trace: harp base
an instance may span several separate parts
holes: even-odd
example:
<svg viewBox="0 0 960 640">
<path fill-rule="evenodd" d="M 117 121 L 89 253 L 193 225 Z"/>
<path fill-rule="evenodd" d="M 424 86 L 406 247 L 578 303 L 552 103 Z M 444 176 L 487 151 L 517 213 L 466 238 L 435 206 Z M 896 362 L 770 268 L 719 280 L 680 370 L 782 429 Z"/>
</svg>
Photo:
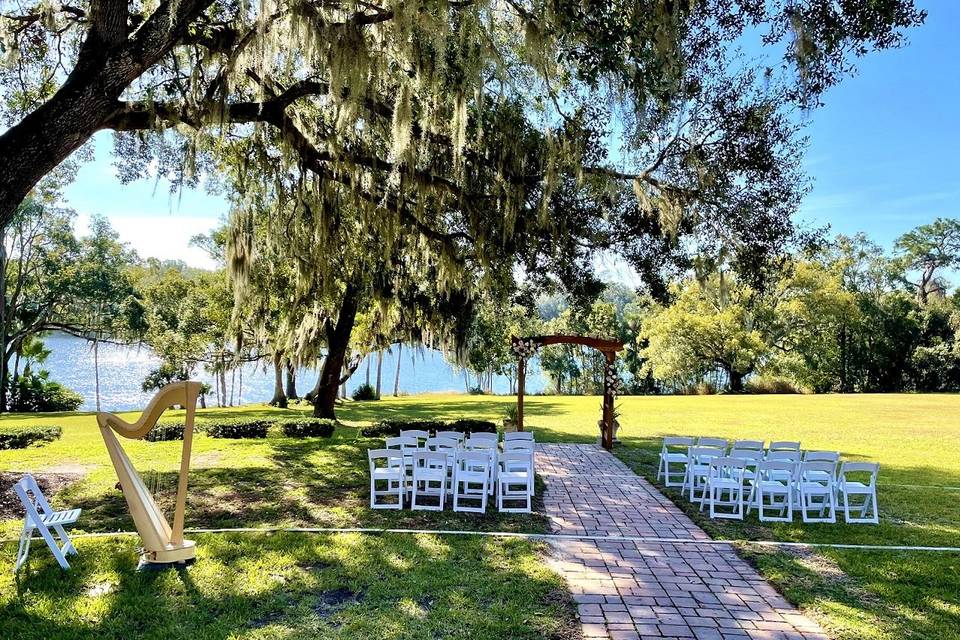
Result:
<svg viewBox="0 0 960 640">
<path fill-rule="evenodd" d="M 156 551 L 146 551 L 141 555 L 138 570 L 157 570 L 186 567 L 194 562 L 196 553 L 195 542 L 191 540 L 184 540 L 181 544 L 175 547 L 171 546 L 165 549 Z"/>
</svg>

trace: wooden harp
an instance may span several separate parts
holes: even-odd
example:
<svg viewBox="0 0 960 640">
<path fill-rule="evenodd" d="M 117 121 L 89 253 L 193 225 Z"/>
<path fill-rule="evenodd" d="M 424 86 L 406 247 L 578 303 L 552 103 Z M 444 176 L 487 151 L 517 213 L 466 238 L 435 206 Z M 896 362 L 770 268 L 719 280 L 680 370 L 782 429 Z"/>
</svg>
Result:
<svg viewBox="0 0 960 640">
<path fill-rule="evenodd" d="M 195 559 L 195 541 L 183 539 L 184 517 L 196 404 L 202 384 L 193 380 L 167 384 L 151 400 L 137 421 L 130 423 L 111 413 L 101 412 L 97 413 L 97 421 L 133 520 L 142 540 L 144 552 L 141 557 L 140 568 L 161 568 L 189 564 Z M 115 433 L 127 438 L 141 439 L 154 428 L 164 411 L 175 406 L 185 407 L 186 412 L 181 460 L 172 526 L 169 524 L 117 439 Z"/>
</svg>

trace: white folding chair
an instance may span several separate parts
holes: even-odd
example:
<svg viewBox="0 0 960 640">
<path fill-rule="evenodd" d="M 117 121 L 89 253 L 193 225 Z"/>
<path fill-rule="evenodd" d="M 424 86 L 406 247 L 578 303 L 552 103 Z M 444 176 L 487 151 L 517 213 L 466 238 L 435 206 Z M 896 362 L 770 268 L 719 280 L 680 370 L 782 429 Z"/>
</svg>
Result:
<svg viewBox="0 0 960 640">
<path fill-rule="evenodd" d="M 420 449 L 420 442 L 418 438 L 414 436 L 399 436 L 385 438 L 385 448 L 402 452 L 404 467 L 406 475 L 406 484 L 408 491 L 412 486 L 413 464 L 413 454 Z"/>
<path fill-rule="evenodd" d="M 465 434 L 461 432 L 457 431 L 451 431 L 436 431 L 436 437 L 441 438 L 446 438 L 456 440 L 461 446 L 465 439 Z"/>
<path fill-rule="evenodd" d="M 744 460 L 745 464 L 744 477 L 744 481 L 752 485 L 755 481 L 757 477 L 759 463 L 763 460 L 763 453 L 762 449 L 744 449 L 732 448 L 728 457 L 738 458 Z"/>
<path fill-rule="evenodd" d="M 411 510 L 422 510 L 443 511 L 447 490 L 448 459 L 446 453 L 442 451 L 428 451 L 422 450 L 414 453 L 412 498 L 411 503 Z M 438 505 L 426 505 L 418 503 L 418 497 L 437 497 Z"/>
<path fill-rule="evenodd" d="M 759 463 L 756 479 L 753 484 L 748 502 L 748 515 L 755 506 L 759 511 L 759 521 L 764 522 L 791 522 L 793 518 L 794 500 L 794 483 L 797 470 L 797 462 L 785 460 L 764 460 Z M 766 515 L 765 510 L 776 510 L 779 515 L 775 516 Z"/>
<path fill-rule="evenodd" d="M 368 453 L 368 459 L 370 475 L 370 509 L 402 509 L 407 477 L 402 451 L 395 449 L 370 449 Z M 377 497 L 388 497 L 393 495 L 397 496 L 397 502 L 378 502 Z M 386 489 L 377 488 L 377 482 L 386 483 Z"/>
<path fill-rule="evenodd" d="M 722 438 L 704 437 L 701 436 L 697 439 L 696 446 L 701 447 L 709 447 L 722 449 L 725 454 L 728 446 L 728 441 Z"/>
<path fill-rule="evenodd" d="M 663 476 L 664 480 L 664 486 L 669 487 L 682 486 L 686 471 L 686 467 L 689 461 L 689 447 L 696 445 L 693 437 L 664 437 L 662 443 L 656 479 L 658 482 Z M 681 465 L 681 471 L 671 472 L 671 465 Z M 676 483 L 672 478 L 678 476 L 682 479 Z"/>
<path fill-rule="evenodd" d="M 442 436 L 437 436 L 426 441 L 426 448 L 431 451 L 443 452 L 447 455 L 448 475 L 449 482 L 448 487 L 452 491 L 453 470 L 456 463 L 456 453 L 460 446 L 459 440 Z"/>
<path fill-rule="evenodd" d="M 709 504 L 709 517 L 714 518 L 742 520 L 744 515 L 744 474 L 746 467 L 744 459 L 725 456 L 712 458 L 709 465 L 708 476 L 705 488 L 706 500 Z M 705 501 L 701 500 L 700 511 L 704 508 Z M 721 511 L 717 508 L 727 508 L 731 511 Z"/>
<path fill-rule="evenodd" d="M 531 480 L 529 488 L 531 497 L 534 495 L 534 483 L 533 479 L 535 476 L 535 443 L 531 440 L 505 440 L 503 443 L 503 453 L 522 453 L 528 456 L 531 475 Z"/>
<path fill-rule="evenodd" d="M 839 452 L 810 450 L 803 452 L 801 460 L 804 462 L 815 462 L 820 461 L 831 462 L 839 466 L 840 456 Z M 824 473 L 819 473 L 823 480 L 826 480 Z M 810 472 L 812 477 L 816 477 L 816 472 Z"/>
<path fill-rule="evenodd" d="M 518 450 L 506 451 L 499 456 L 499 468 L 497 476 L 497 507 L 500 512 L 509 512 L 530 513 L 532 509 L 533 473 L 529 456 L 526 451 Z M 514 507 L 504 507 L 504 501 L 520 502 L 522 506 Z"/>
<path fill-rule="evenodd" d="M 32 475 L 27 474 L 14 485 L 14 489 L 25 510 L 24 526 L 21 535 L 14 568 L 15 574 L 27 560 L 34 530 L 38 531 L 62 569 L 69 569 L 69 564 L 65 556 L 78 553 L 63 526 L 76 524 L 82 509 L 75 509 L 56 511 L 49 504 Z M 60 546 L 49 529 L 52 529 L 63 544 Z"/>
<path fill-rule="evenodd" d="M 797 474 L 797 488 L 799 495 L 802 520 L 806 523 L 836 523 L 836 487 L 835 483 L 836 469 L 836 463 L 825 461 L 800 462 Z M 815 517 L 810 515 L 811 511 L 816 511 L 820 514 Z"/>
<path fill-rule="evenodd" d="M 694 446 L 689 448 L 688 453 L 689 460 L 687 466 L 683 487 L 681 489 L 681 496 L 689 490 L 688 498 L 693 502 L 702 501 L 705 496 L 704 488 L 709 475 L 710 461 L 715 458 L 723 456 L 725 452 L 723 448 Z M 698 487 L 702 488 L 699 499 L 696 493 Z"/>
<path fill-rule="evenodd" d="M 795 441 L 772 441 L 770 445 L 767 449 L 768 459 L 770 453 L 788 451 L 800 453 L 800 443 Z"/>
<path fill-rule="evenodd" d="M 845 462 L 840 467 L 838 483 L 838 494 L 843 507 L 844 518 L 847 523 L 878 524 L 879 520 L 876 486 L 879 469 L 879 463 Z M 860 475 L 865 473 L 870 475 L 866 483 L 848 478 L 848 474 Z M 862 496 L 864 502 L 860 505 L 851 505 L 851 496 Z M 851 509 L 859 512 L 859 516 L 851 517 Z"/>
<path fill-rule="evenodd" d="M 503 438 L 504 442 L 516 440 L 530 441 L 534 441 L 534 433 L 530 431 L 525 431 L 521 432 L 514 432 L 504 433 Z"/>
<path fill-rule="evenodd" d="M 458 512 L 473 512 L 484 513 L 486 508 L 489 489 L 490 469 L 490 457 L 487 451 L 481 450 L 474 451 L 460 450 L 457 455 L 457 462 L 454 477 L 453 511 Z M 474 502 L 479 502 L 478 506 L 461 505 L 461 501 Z"/>
<path fill-rule="evenodd" d="M 492 497 L 496 487 L 497 462 L 498 444 L 497 440 L 486 437 L 478 437 L 482 434 L 473 434 L 464 442 L 464 449 L 472 451 L 482 451 L 486 453 L 489 460 L 488 471 L 490 475 L 488 483 L 488 491 Z M 484 434 L 488 436 L 492 434 Z"/>
<path fill-rule="evenodd" d="M 499 436 L 497 433 L 479 432 L 474 432 L 469 435 L 468 439 L 476 441 L 484 440 L 493 442 L 495 444 L 499 442 Z"/>
<path fill-rule="evenodd" d="M 748 440 L 735 440 L 731 450 L 749 450 L 764 451 L 764 441 Z"/>
<path fill-rule="evenodd" d="M 401 430 L 399 434 L 400 437 L 412 437 L 417 439 L 417 443 L 419 447 L 422 447 L 424 443 L 430 436 L 429 432 L 425 430 L 411 429 L 406 430 Z"/>
</svg>

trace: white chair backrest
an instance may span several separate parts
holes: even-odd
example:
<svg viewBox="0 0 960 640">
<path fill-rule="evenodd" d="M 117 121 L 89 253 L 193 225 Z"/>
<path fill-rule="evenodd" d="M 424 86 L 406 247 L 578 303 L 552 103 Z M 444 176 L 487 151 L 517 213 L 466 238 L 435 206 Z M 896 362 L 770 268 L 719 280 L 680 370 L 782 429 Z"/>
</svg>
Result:
<svg viewBox="0 0 960 640">
<path fill-rule="evenodd" d="M 19 480 L 14 487 L 15 493 L 17 493 L 21 501 L 26 508 L 28 504 L 33 506 L 40 516 L 49 515 L 55 512 L 46 499 L 39 487 L 34 477 L 29 474 L 27 474 Z"/>
<path fill-rule="evenodd" d="M 509 452 L 500 453 L 499 459 L 501 467 L 505 472 L 530 471 L 530 457 L 521 451 Z"/>
<path fill-rule="evenodd" d="M 464 446 L 466 449 L 477 450 L 481 449 L 485 450 L 496 449 L 498 444 L 496 440 L 492 440 L 487 438 L 478 438 L 471 436 L 465 440 Z"/>
<path fill-rule="evenodd" d="M 368 452 L 368 459 L 371 472 L 376 467 L 384 467 L 388 468 L 397 467 L 403 468 L 403 457 L 397 449 L 370 449 Z"/>
<path fill-rule="evenodd" d="M 741 449 L 735 448 L 730 451 L 729 456 L 730 457 L 743 459 L 747 461 L 758 461 L 763 459 L 763 451 L 755 449 Z"/>
<path fill-rule="evenodd" d="M 786 471 L 791 479 L 796 475 L 798 462 L 789 460 L 764 460 L 759 463 L 758 468 L 758 474 L 762 480 L 769 480 L 776 476 L 782 476 Z"/>
<path fill-rule="evenodd" d="M 434 450 L 434 451 L 456 449 L 460 446 L 460 441 L 456 439 L 440 436 L 427 439 L 426 444 L 427 449 Z"/>
<path fill-rule="evenodd" d="M 425 440 L 430 437 L 429 432 L 425 430 L 410 429 L 406 430 L 400 430 L 400 437 L 412 437 L 418 440 Z"/>
<path fill-rule="evenodd" d="M 731 478 L 742 482 L 746 468 L 745 461 L 740 458 L 735 458 L 727 456 L 718 456 L 710 460 L 710 474 L 711 478 Z"/>
<path fill-rule="evenodd" d="M 695 446 L 702 447 L 710 447 L 721 448 L 726 450 L 728 443 L 726 439 L 709 437 L 699 437 Z"/>
<path fill-rule="evenodd" d="M 448 457 L 446 453 L 439 451 L 418 450 L 413 455 L 414 464 L 415 468 L 442 469 L 446 469 L 448 462 Z"/>
<path fill-rule="evenodd" d="M 520 440 L 521 441 L 534 441 L 534 436 L 533 432 L 527 431 L 521 432 L 514 432 L 504 433 L 503 440 L 504 442 Z"/>
<path fill-rule="evenodd" d="M 807 451 L 803 453 L 803 461 L 817 461 L 838 462 L 840 458 L 839 452 L 827 451 Z"/>
<path fill-rule="evenodd" d="M 768 452 L 779 451 L 800 451 L 800 442 L 792 441 L 772 441 L 768 449 Z"/>
<path fill-rule="evenodd" d="M 732 449 L 739 450 L 764 450 L 764 441 L 748 440 L 735 440 Z"/>
<path fill-rule="evenodd" d="M 768 451 L 764 457 L 765 460 L 780 461 L 800 462 L 801 458 L 801 453 L 798 451 L 786 450 L 784 451 Z"/>
<path fill-rule="evenodd" d="M 439 437 L 453 439 L 460 443 L 464 442 L 465 436 L 462 432 L 456 431 L 436 431 L 436 437 L 441 438 Z"/>
<path fill-rule="evenodd" d="M 477 472 L 482 471 L 488 474 L 490 465 L 490 455 L 485 451 L 480 451 L 458 450 L 456 463 L 458 468 L 464 471 L 472 471 Z"/>
<path fill-rule="evenodd" d="M 385 439 L 385 446 L 387 449 L 412 450 L 419 449 L 419 442 L 416 437 L 408 436 L 399 436 L 395 437 L 390 437 Z"/>
<path fill-rule="evenodd" d="M 857 474 L 866 473 L 870 474 L 869 482 L 865 483 L 869 488 L 875 486 L 880 466 L 878 463 L 854 462 L 845 462 L 841 464 L 839 474 L 841 483 L 848 482 L 847 474 Z"/>
<path fill-rule="evenodd" d="M 530 452 L 535 450 L 535 443 L 531 441 L 521 440 L 515 440 L 511 441 L 503 441 L 503 451 L 523 451 Z"/>
<path fill-rule="evenodd" d="M 662 452 L 667 453 L 670 447 L 682 448 L 685 449 L 692 446 L 695 446 L 696 442 L 694 438 L 690 437 L 664 437 L 662 441 Z"/>
<path fill-rule="evenodd" d="M 722 448 L 714 447 L 696 446 L 688 448 L 690 461 L 700 464 L 709 464 L 711 460 L 723 456 L 725 452 Z"/>
<path fill-rule="evenodd" d="M 478 432 L 474 432 L 469 435 L 469 439 L 476 440 L 488 440 L 497 443 L 499 440 L 499 435 L 496 433 Z"/>
<path fill-rule="evenodd" d="M 823 481 L 825 473 L 830 480 L 835 476 L 837 467 L 836 463 L 827 461 L 811 461 L 807 462 L 800 462 L 799 467 L 798 474 L 801 481 Z"/>
</svg>

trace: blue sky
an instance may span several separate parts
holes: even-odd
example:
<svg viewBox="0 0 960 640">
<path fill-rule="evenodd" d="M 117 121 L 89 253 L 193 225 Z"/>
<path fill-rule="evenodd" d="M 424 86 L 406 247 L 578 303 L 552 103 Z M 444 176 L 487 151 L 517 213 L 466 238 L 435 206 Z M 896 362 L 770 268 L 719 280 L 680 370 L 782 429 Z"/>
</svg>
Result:
<svg viewBox="0 0 960 640">
<path fill-rule="evenodd" d="M 813 189 L 802 205 L 797 219 L 818 226 L 829 224 L 834 233 L 852 234 L 862 230 L 889 249 L 897 235 L 937 217 L 960 217 L 960 84 L 960 0 L 918 0 L 929 13 L 926 25 L 909 33 L 910 44 L 902 49 L 872 54 L 858 63 L 859 72 L 825 95 L 826 106 L 810 114 L 806 132 L 811 141 L 805 160 L 806 171 L 813 179 Z M 123 186 L 115 178 L 110 156 L 110 134 L 103 132 L 95 138 L 96 160 L 82 168 L 76 182 L 67 189 L 67 202 L 80 213 L 81 228 L 92 213 L 107 215 L 116 229 L 142 256 L 183 259 L 198 266 L 212 266 L 202 251 L 188 248 L 189 237 L 215 226 L 227 212 L 226 200 L 198 191 L 187 191 L 171 200 L 166 183 L 140 182 Z"/>
</svg>

